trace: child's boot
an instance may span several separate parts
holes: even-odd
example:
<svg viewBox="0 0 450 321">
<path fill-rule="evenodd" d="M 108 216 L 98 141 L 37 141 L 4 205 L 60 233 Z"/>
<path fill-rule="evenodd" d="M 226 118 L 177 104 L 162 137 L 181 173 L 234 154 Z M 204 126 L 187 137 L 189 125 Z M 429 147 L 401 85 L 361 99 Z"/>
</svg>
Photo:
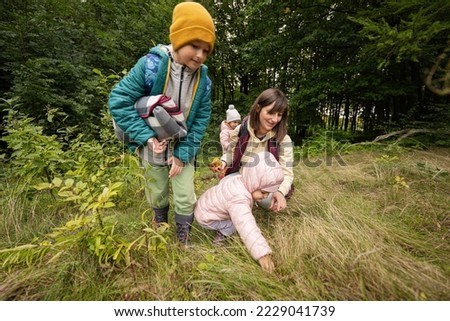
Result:
<svg viewBox="0 0 450 321">
<path fill-rule="evenodd" d="M 156 228 L 158 227 L 163 223 L 168 223 L 168 216 L 169 206 L 165 206 L 167 207 L 161 208 L 162 209 L 153 208 L 154 212 L 153 223 Z"/>
<path fill-rule="evenodd" d="M 223 246 L 225 241 L 227 238 L 227 236 L 222 233 L 218 230 L 216 231 L 216 235 L 213 241 L 213 245 L 219 247 Z"/>
<path fill-rule="evenodd" d="M 182 245 L 189 246 L 190 244 L 190 240 L 189 236 L 191 228 L 192 223 L 194 218 L 193 214 L 189 215 L 185 215 L 175 214 L 176 228 L 176 233 L 178 240 Z"/>
</svg>

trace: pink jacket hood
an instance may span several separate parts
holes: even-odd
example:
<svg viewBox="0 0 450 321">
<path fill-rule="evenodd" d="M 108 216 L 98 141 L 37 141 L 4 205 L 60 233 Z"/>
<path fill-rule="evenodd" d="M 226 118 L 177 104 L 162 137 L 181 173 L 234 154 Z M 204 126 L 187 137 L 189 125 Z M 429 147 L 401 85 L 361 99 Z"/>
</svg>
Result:
<svg viewBox="0 0 450 321">
<path fill-rule="evenodd" d="M 253 161 L 246 163 L 243 167 L 242 176 L 241 178 L 247 190 L 251 193 L 257 190 L 261 190 L 269 192 L 276 192 L 284 178 L 283 171 L 280 165 L 272 154 L 267 152 L 260 152 L 253 157 Z"/>
<path fill-rule="evenodd" d="M 232 131 L 234 130 L 228 125 L 226 121 L 222 121 L 220 127 L 220 129 L 221 131 L 225 130 Z"/>
<path fill-rule="evenodd" d="M 231 137 L 230 137 L 233 130 L 227 123 L 226 121 L 222 121 L 221 125 L 220 126 L 220 132 L 219 137 L 222 148 L 222 153 L 225 154 L 227 149 L 231 142 Z"/>
</svg>

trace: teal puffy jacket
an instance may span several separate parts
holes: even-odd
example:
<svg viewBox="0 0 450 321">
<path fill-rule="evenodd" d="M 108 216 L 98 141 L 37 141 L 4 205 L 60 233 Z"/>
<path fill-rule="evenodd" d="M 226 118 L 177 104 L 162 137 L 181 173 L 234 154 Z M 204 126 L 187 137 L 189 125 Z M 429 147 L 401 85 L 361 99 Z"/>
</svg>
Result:
<svg viewBox="0 0 450 321">
<path fill-rule="evenodd" d="M 132 142 L 127 145 L 133 153 L 138 146 L 145 146 L 149 138 L 157 136 L 156 132 L 139 116 L 134 106 L 136 101 L 143 96 L 163 94 L 167 78 L 170 74 L 170 57 L 159 45 L 152 48 L 146 56 L 141 57 L 125 77 L 114 87 L 109 96 L 108 106 L 114 120 L 121 129 L 128 134 Z M 186 164 L 198 153 L 203 137 L 211 116 L 211 81 L 208 76 L 208 66 L 202 65 L 199 71 L 199 78 L 188 113 L 186 117 L 187 135 L 179 140 L 174 147 L 173 155 Z"/>
</svg>

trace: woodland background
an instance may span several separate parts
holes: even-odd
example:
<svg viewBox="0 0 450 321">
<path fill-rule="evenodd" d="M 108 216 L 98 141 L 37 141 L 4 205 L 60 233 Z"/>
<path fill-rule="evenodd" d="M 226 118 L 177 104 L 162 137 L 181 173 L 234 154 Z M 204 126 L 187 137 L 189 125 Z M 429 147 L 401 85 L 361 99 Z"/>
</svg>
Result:
<svg viewBox="0 0 450 321">
<path fill-rule="evenodd" d="M 267 87 L 278 87 L 288 95 L 291 109 L 289 133 L 298 144 L 317 127 L 342 131 L 367 138 L 401 128 L 445 128 L 449 121 L 449 95 L 438 95 L 446 92 L 444 78 L 449 49 L 450 4 L 445 0 L 359 1 L 266 1 L 202 1 L 216 20 L 217 40 L 215 52 L 207 61 L 214 86 L 214 126 L 221 120 L 229 103 L 234 103 L 241 113 L 245 114 L 256 96 Z M 105 0 L 88 1 L 23 0 L 19 1 L 2 1 L 1 9 L 0 68 L 1 72 L 0 95 L 5 98 L 16 98 L 21 112 L 31 115 L 49 131 L 62 126 L 78 126 L 76 131 L 98 138 L 98 116 L 105 103 L 105 96 L 98 92 L 99 76 L 94 69 L 106 76 L 119 75 L 128 69 L 155 44 L 167 42 L 172 10 L 177 1 L 151 1 L 125 0 L 118 3 Z M 49 111 L 58 115 L 50 125 L 45 120 Z M 434 67 L 438 67 L 427 87 L 424 82 Z"/>
<path fill-rule="evenodd" d="M 245 116 L 257 94 L 268 87 L 279 87 L 289 98 L 289 134 L 294 139 L 296 190 L 285 214 L 275 215 L 256 208 L 255 215 L 273 250 L 277 269 L 274 276 L 263 273 L 250 257 L 237 236 L 220 250 L 211 245 L 212 235 L 194 224 L 192 235 L 194 248 L 186 251 L 177 245 L 172 225 L 155 230 L 150 224 L 151 214 L 145 199 L 139 162 L 115 138 L 106 104 L 111 87 L 156 43 L 169 43 L 168 32 L 175 0 L 136 0 L 110 1 L 5 0 L 0 3 L 0 104 L 1 108 L 0 235 L 0 300 L 448 300 L 450 291 L 449 133 L 450 115 L 450 2 L 445 0 L 355 1 L 262 1 L 201 1 L 215 18 L 217 33 L 216 49 L 207 61 L 213 85 L 213 114 L 197 161 L 196 186 L 198 195 L 218 181 L 205 165 L 219 154 L 218 129 L 230 102 Z"/>
</svg>

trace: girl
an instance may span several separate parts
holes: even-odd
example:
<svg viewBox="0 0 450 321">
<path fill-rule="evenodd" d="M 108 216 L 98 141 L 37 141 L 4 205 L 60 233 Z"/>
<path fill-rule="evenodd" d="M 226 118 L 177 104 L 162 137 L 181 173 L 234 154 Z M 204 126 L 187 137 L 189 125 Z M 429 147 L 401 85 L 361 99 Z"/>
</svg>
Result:
<svg viewBox="0 0 450 321">
<path fill-rule="evenodd" d="M 241 116 L 237 110 L 236 110 L 234 105 L 229 105 L 228 109 L 226 112 L 226 120 L 222 121 L 221 125 L 220 126 L 220 141 L 222 148 L 222 154 L 225 154 L 227 149 L 231 142 L 231 141 L 230 137 L 232 132 L 239 124 L 241 120 Z"/>
<path fill-rule="evenodd" d="M 253 257 L 265 271 L 272 272 L 275 267 L 271 258 L 272 251 L 257 225 L 252 212 L 254 201 L 261 201 L 271 193 L 276 192 L 284 178 L 283 169 L 271 153 L 264 151 L 253 156 L 242 168 L 242 174 L 231 175 L 221 180 L 219 184 L 210 188 L 199 198 L 194 212 L 197 222 L 204 228 L 217 231 L 214 243 L 218 244 L 237 230 L 242 240 Z"/>
</svg>

